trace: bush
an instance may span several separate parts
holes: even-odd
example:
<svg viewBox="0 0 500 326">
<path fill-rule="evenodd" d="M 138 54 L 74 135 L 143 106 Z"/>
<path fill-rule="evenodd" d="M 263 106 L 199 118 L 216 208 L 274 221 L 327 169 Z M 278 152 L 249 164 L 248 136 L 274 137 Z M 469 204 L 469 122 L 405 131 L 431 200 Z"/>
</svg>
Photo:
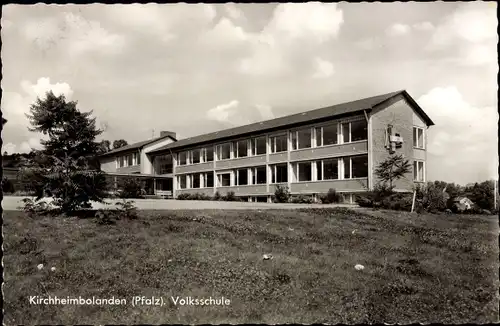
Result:
<svg viewBox="0 0 500 326">
<path fill-rule="evenodd" d="M 288 203 L 290 200 L 290 192 L 288 186 L 289 185 L 277 185 L 276 188 L 273 199 L 274 202 L 279 203 Z"/>
<path fill-rule="evenodd" d="M 223 200 L 226 201 L 239 201 L 241 200 L 237 197 L 236 196 L 234 191 L 229 191 L 224 197 L 223 195 Z"/>
<path fill-rule="evenodd" d="M 137 212 L 137 207 L 135 207 L 134 202 L 135 201 L 128 201 L 124 199 L 123 200 L 122 202 L 117 202 L 116 205 L 119 206 L 118 213 L 123 215 L 125 217 L 131 219 L 135 219 L 138 217 Z"/>
<path fill-rule="evenodd" d="M 188 200 L 190 196 L 190 194 L 186 193 L 182 193 L 176 196 L 178 197 L 175 199 L 182 200 Z"/>
<path fill-rule="evenodd" d="M 314 200 L 312 197 L 312 196 L 299 195 L 297 196 L 292 196 L 290 200 L 291 203 L 306 204 L 310 204 L 314 202 Z"/>
<path fill-rule="evenodd" d="M 42 201 L 34 201 L 33 199 L 29 198 L 25 198 L 23 199 L 22 200 L 23 206 L 19 207 L 17 207 L 25 212 L 29 217 L 33 217 L 38 214 L 42 214 L 47 213 L 50 209 L 46 202 Z"/>
<path fill-rule="evenodd" d="M 222 197 L 219 191 L 216 191 L 216 192 L 213 197 L 212 200 L 216 201 L 220 201 Z"/>
<path fill-rule="evenodd" d="M 13 182 L 8 179 L 7 177 L 3 177 L 1 182 L 2 190 L 5 193 L 13 193 L 15 192 L 15 188 Z"/>
<path fill-rule="evenodd" d="M 339 203 L 343 201 L 343 195 L 336 192 L 336 190 L 332 188 L 331 187 L 326 195 L 321 195 L 320 198 L 322 203 L 326 204 Z"/>
<path fill-rule="evenodd" d="M 129 198 L 133 198 L 137 199 L 140 198 L 144 198 L 145 192 L 143 189 L 142 184 L 140 180 L 136 178 L 126 178 L 119 186 L 120 190 L 119 197 L 125 199 Z"/>
<path fill-rule="evenodd" d="M 423 209 L 429 212 L 434 211 L 444 211 L 447 207 L 448 200 L 448 196 L 445 192 L 434 184 L 430 183 L 424 186 L 417 187 L 416 192 L 416 200 Z"/>
<path fill-rule="evenodd" d="M 99 209 L 96 214 L 97 222 L 97 224 L 102 225 L 111 225 L 116 224 L 117 216 L 116 212 L 114 212 L 110 210 Z"/>
</svg>

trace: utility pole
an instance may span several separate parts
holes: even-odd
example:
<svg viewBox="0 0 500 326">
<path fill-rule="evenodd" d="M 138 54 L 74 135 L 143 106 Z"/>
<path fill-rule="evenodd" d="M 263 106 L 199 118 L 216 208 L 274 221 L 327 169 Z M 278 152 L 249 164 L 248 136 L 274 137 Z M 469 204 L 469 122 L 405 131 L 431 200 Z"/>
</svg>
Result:
<svg viewBox="0 0 500 326">
<path fill-rule="evenodd" d="M 494 181 L 494 208 L 496 211 L 497 207 L 497 185 L 498 181 L 496 178 Z"/>
</svg>

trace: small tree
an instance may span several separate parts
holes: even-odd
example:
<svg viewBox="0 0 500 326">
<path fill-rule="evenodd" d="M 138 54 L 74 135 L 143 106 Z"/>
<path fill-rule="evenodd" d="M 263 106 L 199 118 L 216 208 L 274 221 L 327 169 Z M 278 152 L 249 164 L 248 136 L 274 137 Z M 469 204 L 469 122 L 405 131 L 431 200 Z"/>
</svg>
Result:
<svg viewBox="0 0 500 326">
<path fill-rule="evenodd" d="M 410 162 L 401 155 L 396 155 L 390 157 L 384 161 L 379 164 L 375 170 L 375 174 L 379 179 L 379 180 L 385 184 L 388 183 L 389 189 L 393 190 L 394 186 L 393 183 L 398 180 L 404 177 L 407 173 L 411 172 L 411 166 Z"/>
<path fill-rule="evenodd" d="M 102 202 L 105 195 L 106 188 L 105 174 L 100 170 L 97 158 L 99 145 L 94 139 L 103 132 L 96 127 L 95 118 L 91 117 L 92 112 L 81 112 L 76 108 L 77 102 L 67 102 L 64 95 L 56 96 L 51 91 L 46 93 L 46 99 L 37 98 L 36 102 L 30 106 L 30 112 L 27 116 L 31 125 L 30 132 L 40 132 L 47 136 L 49 140 L 42 140 L 43 150 L 38 151 L 24 165 L 23 172 L 31 180 L 38 200 L 47 195 L 54 197 L 54 204 L 62 209 L 66 213 L 85 207 L 90 207 L 90 201 Z"/>
<path fill-rule="evenodd" d="M 128 145 L 127 141 L 123 139 L 121 139 L 113 141 L 113 149 L 117 149 Z"/>
<path fill-rule="evenodd" d="M 284 185 L 278 184 L 276 187 L 274 195 L 274 201 L 278 203 L 285 203 L 289 202 L 291 195 L 288 186 L 289 185 L 283 184 Z"/>
<path fill-rule="evenodd" d="M 109 152 L 111 149 L 111 142 L 108 140 L 102 140 L 99 144 L 99 150 L 98 148 L 99 154 L 103 154 Z"/>
</svg>

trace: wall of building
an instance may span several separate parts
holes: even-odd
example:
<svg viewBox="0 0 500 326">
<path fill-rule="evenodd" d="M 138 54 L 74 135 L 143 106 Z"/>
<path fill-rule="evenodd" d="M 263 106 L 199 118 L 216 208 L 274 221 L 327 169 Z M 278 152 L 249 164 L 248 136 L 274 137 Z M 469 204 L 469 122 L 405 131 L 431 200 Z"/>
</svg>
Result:
<svg viewBox="0 0 500 326">
<path fill-rule="evenodd" d="M 372 169 L 374 169 L 391 155 L 386 147 L 386 129 L 390 123 L 393 127 L 393 133 L 399 133 L 403 139 L 403 144 L 401 148 L 397 148 L 393 155 L 402 154 L 406 159 L 410 160 L 413 169 L 413 160 L 416 156 L 421 157 L 421 154 L 417 152 L 413 149 L 413 127 L 415 122 L 420 124 L 424 121 L 420 119 L 415 120 L 416 113 L 410 105 L 406 101 L 403 96 L 399 96 L 387 107 L 373 110 L 370 116 L 370 123 L 371 135 L 369 131 L 369 141 L 371 144 L 371 161 Z M 413 170 L 402 178 L 394 183 L 394 185 L 397 190 L 412 190 L 414 185 L 413 178 Z M 372 187 L 379 182 L 378 178 L 372 172 L 370 187 Z"/>
<path fill-rule="evenodd" d="M 116 157 L 114 156 L 110 156 L 112 157 L 104 157 L 99 159 L 101 167 L 101 170 L 107 173 L 112 173 L 117 172 Z"/>
<path fill-rule="evenodd" d="M 150 154 L 149 156 L 148 153 L 157 149 L 173 142 L 172 138 L 167 137 L 169 138 L 162 139 L 147 145 L 143 147 L 141 152 L 140 154 L 141 158 L 141 162 L 140 173 L 143 174 L 152 174 L 153 172 L 153 158 Z"/>
</svg>

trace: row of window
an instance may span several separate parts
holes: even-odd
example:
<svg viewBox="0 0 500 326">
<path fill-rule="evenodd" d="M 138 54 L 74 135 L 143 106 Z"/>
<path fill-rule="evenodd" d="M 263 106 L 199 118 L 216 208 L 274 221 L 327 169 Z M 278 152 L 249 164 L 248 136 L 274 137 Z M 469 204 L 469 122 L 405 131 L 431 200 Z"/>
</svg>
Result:
<svg viewBox="0 0 500 326">
<path fill-rule="evenodd" d="M 291 170 L 292 175 L 289 178 L 289 168 L 287 163 L 279 164 L 269 165 L 269 175 L 271 184 L 290 182 L 299 182 L 361 178 L 368 177 L 368 160 L 367 155 L 359 156 L 291 163 Z M 178 189 L 212 187 L 268 184 L 268 174 L 265 166 L 236 169 L 230 171 L 218 172 L 214 176 L 214 172 L 195 173 L 191 174 L 177 176 Z"/>
<path fill-rule="evenodd" d="M 117 168 L 127 167 L 129 166 L 140 165 L 140 156 L 138 152 L 134 153 L 132 153 L 125 155 L 116 157 Z"/>
<path fill-rule="evenodd" d="M 340 123 L 334 123 L 320 127 L 308 128 L 290 132 L 290 142 L 291 150 L 306 149 L 306 148 L 317 147 L 353 142 L 367 139 L 367 123 L 365 119 L 357 121 Z M 259 155 L 263 155 L 267 153 L 267 145 L 266 136 L 258 137 L 220 144 L 215 146 L 215 159 L 221 160 Z M 214 160 L 213 147 L 208 147 L 182 152 L 178 154 L 178 165 L 183 165 L 210 162 Z M 269 141 L 270 153 L 286 152 L 288 149 L 288 138 L 286 133 L 274 135 L 269 137 Z"/>
<path fill-rule="evenodd" d="M 290 181 L 295 182 L 320 181 L 345 179 L 364 178 L 368 177 L 368 159 L 367 155 L 356 156 L 303 162 L 291 163 L 291 169 L 292 175 Z M 245 168 L 237 169 L 230 171 L 215 173 L 216 179 L 213 172 L 198 173 L 177 176 L 178 185 L 178 189 L 234 186 L 266 184 L 268 174 L 264 165 L 259 167 Z M 270 173 L 270 183 L 272 184 L 289 182 L 289 170 L 288 163 L 269 165 Z M 420 182 L 425 182 L 425 162 L 421 161 L 414 161 L 414 180 Z"/>
</svg>

